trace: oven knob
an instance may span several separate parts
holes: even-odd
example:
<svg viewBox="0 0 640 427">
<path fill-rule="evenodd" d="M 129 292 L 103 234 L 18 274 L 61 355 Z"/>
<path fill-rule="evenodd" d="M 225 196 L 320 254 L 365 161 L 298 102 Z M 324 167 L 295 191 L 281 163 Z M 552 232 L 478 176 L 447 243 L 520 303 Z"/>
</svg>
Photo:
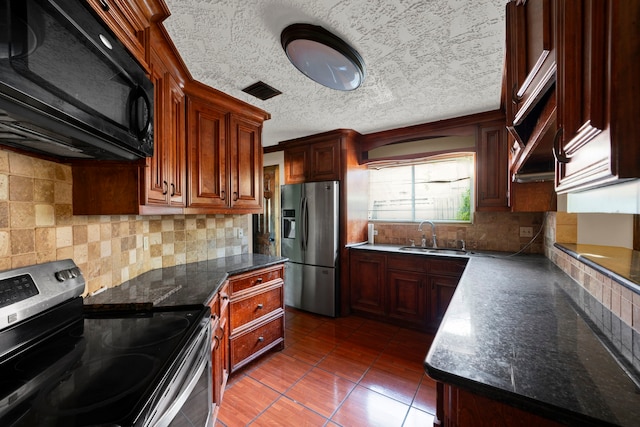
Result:
<svg viewBox="0 0 640 427">
<path fill-rule="evenodd" d="M 63 270 L 55 273 L 55 276 L 58 281 L 63 282 L 68 279 L 70 278 L 69 273 L 67 270 Z"/>
</svg>

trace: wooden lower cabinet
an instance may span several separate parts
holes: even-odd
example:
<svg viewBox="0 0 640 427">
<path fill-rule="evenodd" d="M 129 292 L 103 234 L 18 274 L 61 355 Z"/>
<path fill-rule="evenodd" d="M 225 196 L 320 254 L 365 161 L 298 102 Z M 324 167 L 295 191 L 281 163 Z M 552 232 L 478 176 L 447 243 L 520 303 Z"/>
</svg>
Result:
<svg viewBox="0 0 640 427">
<path fill-rule="evenodd" d="M 269 350 L 276 348 L 282 349 L 284 345 L 284 264 L 278 265 L 233 276 L 229 280 L 229 370 L 233 373 Z"/>
<path fill-rule="evenodd" d="M 350 267 L 350 277 L 351 309 L 355 312 L 363 312 L 381 315 L 385 313 L 384 303 L 385 283 L 384 279 L 386 270 L 386 258 L 385 254 L 373 253 L 352 252 L 349 263 Z"/>
<path fill-rule="evenodd" d="M 445 383 L 437 382 L 437 399 L 436 416 L 434 420 L 434 427 L 528 427 L 532 426 L 541 427 L 558 427 L 566 425 L 494 400 Z"/>
<path fill-rule="evenodd" d="M 453 258 L 406 254 L 398 254 L 357 250 L 351 250 L 349 264 L 351 312 L 406 327 L 434 332 L 438 327 L 446 310 L 467 262 L 465 258 Z"/>
<path fill-rule="evenodd" d="M 426 285 L 426 279 L 424 273 L 418 273 L 410 271 L 388 270 L 387 276 L 389 304 L 388 317 L 404 322 L 410 323 L 417 327 L 421 328 L 425 326 L 427 304 Z"/>
<path fill-rule="evenodd" d="M 228 283 L 225 283 L 209 303 L 211 310 L 211 317 L 212 339 L 211 347 L 212 367 L 212 393 L 213 415 L 214 421 L 217 416 L 224 392 L 229 374 L 228 349 L 228 306 L 229 302 L 228 289 Z"/>
</svg>

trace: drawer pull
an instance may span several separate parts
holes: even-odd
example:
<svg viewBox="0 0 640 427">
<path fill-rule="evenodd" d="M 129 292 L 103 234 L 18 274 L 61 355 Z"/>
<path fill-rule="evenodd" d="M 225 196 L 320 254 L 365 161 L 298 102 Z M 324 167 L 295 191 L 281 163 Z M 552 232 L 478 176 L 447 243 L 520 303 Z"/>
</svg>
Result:
<svg viewBox="0 0 640 427">
<path fill-rule="evenodd" d="M 257 309 L 262 309 L 263 308 L 263 304 L 261 303 L 257 305 Z"/>
<path fill-rule="evenodd" d="M 263 336 L 259 336 L 261 337 L 258 337 L 258 342 L 262 342 L 264 341 L 264 337 Z"/>
<path fill-rule="evenodd" d="M 256 282 L 257 283 L 259 284 L 263 282 L 263 278 L 261 277 L 257 279 Z"/>
<path fill-rule="evenodd" d="M 223 300 L 228 300 L 229 298 L 230 297 L 226 294 L 223 294 L 222 297 Z"/>
</svg>

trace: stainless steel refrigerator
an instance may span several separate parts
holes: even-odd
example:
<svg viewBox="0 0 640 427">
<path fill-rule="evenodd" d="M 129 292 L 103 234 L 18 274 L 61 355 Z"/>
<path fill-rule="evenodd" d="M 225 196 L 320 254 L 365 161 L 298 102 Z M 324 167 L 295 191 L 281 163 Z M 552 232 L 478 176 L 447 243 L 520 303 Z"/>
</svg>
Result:
<svg viewBox="0 0 640 427">
<path fill-rule="evenodd" d="M 310 312 L 335 317 L 337 308 L 338 284 L 337 275 L 339 223 L 339 182 L 334 181 L 284 185 L 281 187 L 282 230 L 281 255 L 290 259 L 285 265 L 285 304 Z"/>
</svg>

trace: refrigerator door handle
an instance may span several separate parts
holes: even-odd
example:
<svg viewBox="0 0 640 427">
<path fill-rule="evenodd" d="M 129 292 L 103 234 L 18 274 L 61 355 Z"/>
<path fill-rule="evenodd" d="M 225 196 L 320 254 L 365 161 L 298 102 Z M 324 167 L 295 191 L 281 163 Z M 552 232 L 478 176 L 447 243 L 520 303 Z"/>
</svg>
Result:
<svg viewBox="0 0 640 427">
<path fill-rule="evenodd" d="M 303 250 L 307 250 L 308 232 L 308 201 L 305 196 L 302 200 L 302 205 L 301 220 L 302 224 L 301 231 L 301 245 Z"/>
</svg>

